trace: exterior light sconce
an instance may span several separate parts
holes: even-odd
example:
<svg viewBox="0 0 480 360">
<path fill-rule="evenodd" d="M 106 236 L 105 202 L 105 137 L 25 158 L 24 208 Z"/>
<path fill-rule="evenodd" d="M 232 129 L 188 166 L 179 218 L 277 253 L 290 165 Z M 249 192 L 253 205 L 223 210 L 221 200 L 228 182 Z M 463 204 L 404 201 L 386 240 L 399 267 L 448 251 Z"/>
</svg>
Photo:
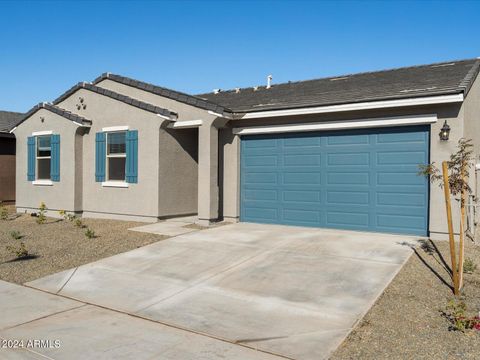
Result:
<svg viewBox="0 0 480 360">
<path fill-rule="evenodd" d="M 444 141 L 448 141 L 449 139 L 450 129 L 451 131 L 449 124 L 448 126 L 446 119 L 443 125 L 439 134 L 440 138 L 440 140 Z"/>
</svg>

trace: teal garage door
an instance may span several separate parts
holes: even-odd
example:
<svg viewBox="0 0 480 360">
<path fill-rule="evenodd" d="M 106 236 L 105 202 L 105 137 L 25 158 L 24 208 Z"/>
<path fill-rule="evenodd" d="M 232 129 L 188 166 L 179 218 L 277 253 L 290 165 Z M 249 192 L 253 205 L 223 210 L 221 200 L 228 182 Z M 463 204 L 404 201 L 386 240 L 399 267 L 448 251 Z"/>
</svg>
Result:
<svg viewBox="0 0 480 360">
<path fill-rule="evenodd" d="M 428 199 L 429 185 L 427 179 L 417 175 L 419 164 L 429 163 L 429 131 L 427 126 L 356 130 L 337 132 L 296 133 L 243 136 L 241 142 L 241 221 L 250 222 L 306 226 L 420 235 L 428 235 Z"/>
</svg>

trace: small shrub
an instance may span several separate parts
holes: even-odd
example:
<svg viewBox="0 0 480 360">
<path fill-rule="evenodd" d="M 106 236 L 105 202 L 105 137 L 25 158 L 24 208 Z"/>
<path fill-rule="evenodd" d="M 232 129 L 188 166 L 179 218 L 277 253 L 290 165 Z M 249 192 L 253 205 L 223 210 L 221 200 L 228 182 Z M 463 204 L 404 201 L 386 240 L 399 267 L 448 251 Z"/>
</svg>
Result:
<svg viewBox="0 0 480 360">
<path fill-rule="evenodd" d="M 22 238 L 24 236 L 18 231 L 14 230 L 13 229 L 10 233 L 11 238 L 15 240 L 18 240 Z"/>
<path fill-rule="evenodd" d="M 74 223 L 74 225 L 78 228 L 83 228 L 84 226 L 84 225 L 81 219 L 77 218 L 75 218 Z"/>
<path fill-rule="evenodd" d="M 477 264 L 470 258 L 466 258 L 464 261 L 464 267 L 463 269 L 464 273 L 471 274 L 477 269 Z"/>
<path fill-rule="evenodd" d="M 30 256 L 30 255 L 26 247 L 24 242 L 20 242 L 19 246 L 18 247 L 14 246 L 6 246 L 6 249 L 14 255 L 15 255 L 17 259 L 25 258 Z"/>
<path fill-rule="evenodd" d="M 1 201 L 0 203 L 0 220 L 8 220 L 9 216 L 8 210 L 6 206 L 5 207 Z"/>
<path fill-rule="evenodd" d="M 46 221 L 46 212 L 47 208 L 45 203 L 43 202 L 41 202 L 37 216 L 36 222 L 39 224 L 44 224 Z"/>
<path fill-rule="evenodd" d="M 95 238 L 96 236 L 95 232 L 92 229 L 88 228 L 87 228 L 85 232 L 85 236 L 90 239 Z"/>
<path fill-rule="evenodd" d="M 450 300 L 447 305 L 446 310 L 442 313 L 445 318 L 451 323 L 450 330 L 463 332 L 474 329 L 476 330 L 480 330 L 480 316 L 467 316 L 467 305 L 462 301 Z"/>
</svg>

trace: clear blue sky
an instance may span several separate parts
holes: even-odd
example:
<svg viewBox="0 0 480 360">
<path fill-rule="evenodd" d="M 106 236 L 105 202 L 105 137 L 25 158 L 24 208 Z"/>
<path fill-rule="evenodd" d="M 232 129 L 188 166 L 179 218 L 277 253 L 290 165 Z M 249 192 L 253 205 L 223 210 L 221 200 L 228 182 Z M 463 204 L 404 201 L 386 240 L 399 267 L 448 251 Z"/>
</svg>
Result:
<svg viewBox="0 0 480 360">
<path fill-rule="evenodd" d="M 90 81 L 103 72 L 109 71 L 190 93 L 208 92 L 215 88 L 223 89 L 264 84 L 267 74 L 273 74 L 275 82 L 316 78 L 340 74 L 480 56 L 480 1 L 424 1 L 410 2 L 290 1 L 187 1 L 55 2 L 4 2 L 0 1 L 0 109 L 25 112 L 38 102 L 52 100 L 79 81 Z"/>
</svg>

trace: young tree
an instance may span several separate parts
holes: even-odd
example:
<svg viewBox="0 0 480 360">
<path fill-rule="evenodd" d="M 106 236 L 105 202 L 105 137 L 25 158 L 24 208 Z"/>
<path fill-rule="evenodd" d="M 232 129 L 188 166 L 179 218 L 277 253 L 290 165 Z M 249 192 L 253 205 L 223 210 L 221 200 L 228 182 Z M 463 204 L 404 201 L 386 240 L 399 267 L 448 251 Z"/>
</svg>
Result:
<svg viewBox="0 0 480 360">
<path fill-rule="evenodd" d="M 447 214 L 447 222 L 449 233 L 450 250 L 452 271 L 452 276 L 454 291 L 455 295 L 459 295 L 463 284 L 464 247 L 465 225 L 465 211 L 467 195 L 472 193 L 472 189 L 469 185 L 469 177 L 470 169 L 473 164 L 473 149 L 472 140 L 462 138 L 458 141 L 457 148 L 458 150 L 450 156 L 450 160 L 442 162 L 442 172 L 436 167 L 435 163 L 424 165 L 420 165 L 420 170 L 419 174 L 430 177 L 431 183 L 436 183 L 444 189 Z M 455 242 L 451 212 L 451 202 L 450 200 L 452 196 L 460 202 L 459 248 L 458 265 L 457 260 Z"/>
</svg>

